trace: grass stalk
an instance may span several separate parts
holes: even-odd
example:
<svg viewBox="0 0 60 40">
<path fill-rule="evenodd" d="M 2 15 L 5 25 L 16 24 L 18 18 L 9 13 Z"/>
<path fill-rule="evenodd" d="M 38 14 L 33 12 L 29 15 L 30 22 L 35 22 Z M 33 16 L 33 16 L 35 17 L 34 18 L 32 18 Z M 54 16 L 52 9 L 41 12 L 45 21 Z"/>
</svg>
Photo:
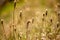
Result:
<svg viewBox="0 0 60 40">
<path fill-rule="evenodd" d="M 2 20 L 1 18 L 1 22 L 3 29 L 3 34 L 4 32 L 3 36 L 4 35 L 6 40 L 7 40 L 7 39 L 4 27 L 5 27 L 4 24 L 3 18 Z"/>
<path fill-rule="evenodd" d="M 29 40 L 29 36 L 28 38 L 29 32 L 29 27 L 30 21 L 27 22 L 26 31 L 26 40 Z"/>
</svg>

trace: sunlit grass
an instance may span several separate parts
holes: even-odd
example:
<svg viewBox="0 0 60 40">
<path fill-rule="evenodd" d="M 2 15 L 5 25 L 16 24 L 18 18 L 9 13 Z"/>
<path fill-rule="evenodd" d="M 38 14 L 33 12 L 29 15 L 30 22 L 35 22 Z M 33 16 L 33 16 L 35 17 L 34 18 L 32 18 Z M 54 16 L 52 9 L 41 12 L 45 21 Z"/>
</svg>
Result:
<svg viewBox="0 0 60 40">
<path fill-rule="evenodd" d="M 26 40 L 26 39 L 29 40 L 30 39 L 30 40 L 37 40 L 38 38 L 39 40 L 43 40 L 41 38 L 47 37 L 45 39 L 47 39 L 47 40 L 53 40 L 53 39 L 56 39 L 56 37 L 58 34 L 56 35 L 56 33 L 58 33 L 60 29 L 57 28 L 55 28 L 57 24 L 57 22 L 58 20 L 57 20 L 58 18 L 57 18 L 57 15 L 53 12 L 53 10 L 50 8 L 49 7 L 46 7 L 45 0 L 42 0 L 40 1 L 41 3 L 40 3 L 41 5 L 40 5 L 42 7 L 38 8 L 37 10 L 36 7 L 33 8 L 33 6 L 31 6 L 31 10 L 29 10 L 29 11 L 25 10 L 26 8 L 21 8 L 22 11 L 22 19 L 21 19 L 21 16 L 19 15 L 20 13 L 19 14 L 20 10 L 17 10 L 17 9 L 20 9 L 20 7 L 23 7 L 24 4 L 24 0 L 17 1 L 17 4 L 15 9 L 15 13 L 16 15 L 14 15 L 19 17 L 14 17 L 18 19 L 16 21 L 14 21 L 16 24 L 13 24 L 11 23 L 11 25 L 8 25 L 9 23 L 8 23 L 8 20 L 10 22 L 12 20 L 12 14 L 14 10 L 14 3 L 12 2 L 11 3 L 8 3 L 2 8 L 2 10 L 1 10 L 1 18 L 3 18 L 5 22 L 7 22 L 8 24 L 4 25 L 6 27 L 6 25 L 8 25 L 9 28 L 11 26 L 11 27 L 9 31 L 13 30 L 12 31 L 11 34 L 9 34 L 9 36 L 7 36 L 8 38 L 7 38 L 8 40 Z M 46 9 L 48 9 L 47 11 L 49 12 L 46 14 Z M 32 23 L 32 18 L 34 19 L 34 22 Z M 1 34 L 0 37 L 4 34 Z M 18 24 L 18 22 L 20 21 L 20 23 Z M 0 39 L 3 39 L 4 37 L 3 38 L 0 38 Z M 43 13 L 45 16 L 43 16 Z M 19 11 L 19 12 L 16 11 Z M 44 20 L 41 20 L 44 19 Z M 34 3 L 32 2 L 32 3 Z M 0 23 L 0 24 L 2 24 Z M 5 31 L 3 30 L 3 31 Z M 34 6 L 35 6 L 35 5 Z M 27 6 L 26 7 L 27 7 Z M 38 11 L 38 12 L 37 11 Z M 37 13 L 36 12 L 37 12 Z M 42 15 L 41 14 L 42 14 Z M 11 19 L 10 19 L 11 18 Z M 10 19 L 10 20 L 9 19 Z M 19 20 L 19 21 L 18 21 Z M 51 21 L 52 20 L 52 21 Z M 17 22 L 18 21 L 18 22 Z M 58 30 L 57 29 L 58 29 Z M 57 31 L 56 30 L 57 30 Z M 27 33 L 26 33 L 27 32 Z M 56 33 L 55 32 L 56 32 Z M 12 35 L 13 34 L 13 35 Z"/>
</svg>

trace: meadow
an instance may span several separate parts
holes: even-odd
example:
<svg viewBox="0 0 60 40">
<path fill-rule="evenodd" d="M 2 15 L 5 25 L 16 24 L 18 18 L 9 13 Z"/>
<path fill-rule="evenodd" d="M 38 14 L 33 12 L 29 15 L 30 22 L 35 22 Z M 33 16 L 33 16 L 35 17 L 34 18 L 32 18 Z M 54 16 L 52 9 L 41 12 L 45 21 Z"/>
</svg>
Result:
<svg viewBox="0 0 60 40">
<path fill-rule="evenodd" d="M 54 0 L 16 0 L 18 1 L 14 0 L 14 1 L 8 2 L 1 8 L 0 9 L 0 40 L 60 40 L 60 14 L 58 14 L 60 11 L 59 9 L 60 9 L 60 8 L 59 6 L 58 8 L 58 3 L 59 5 L 60 6 L 60 4 L 59 0 L 58 1 Z"/>
</svg>

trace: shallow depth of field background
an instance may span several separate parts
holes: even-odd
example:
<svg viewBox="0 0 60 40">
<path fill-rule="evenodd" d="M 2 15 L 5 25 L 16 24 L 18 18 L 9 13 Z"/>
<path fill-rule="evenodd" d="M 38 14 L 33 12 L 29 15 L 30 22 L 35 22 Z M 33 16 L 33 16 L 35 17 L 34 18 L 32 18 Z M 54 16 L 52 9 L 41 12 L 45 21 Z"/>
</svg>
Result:
<svg viewBox="0 0 60 40">
<path fill-rule="evenodd" d="M 0 0 L 0 40 L 60 40 L 60 15 L 57 14 L 60 12 L 60 7 L 58 7 L 58 3 L 60 6 L 60 0 L 17 0 L 16 2 L 16 6 L 14 9 L 14 0 Z M 3 20 L 3 24 L 2 26 L 1 20 Z M 46 8 L 47 10 L 47 16 L 46 13 Z M 14 18 L 13 20 L 13 16 L 14 14 Z M 26 23 L 30 22 L 29 23 L 29 24 Z M 14 24 L 13 22 L 14 20 Z"/>
</svg>

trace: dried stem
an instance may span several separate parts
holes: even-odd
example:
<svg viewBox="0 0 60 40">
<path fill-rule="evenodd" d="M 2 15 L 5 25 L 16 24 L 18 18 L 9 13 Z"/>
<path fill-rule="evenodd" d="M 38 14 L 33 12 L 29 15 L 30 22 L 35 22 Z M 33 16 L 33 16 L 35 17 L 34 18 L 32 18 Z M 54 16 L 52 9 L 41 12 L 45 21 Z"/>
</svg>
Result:
<svg viewBox="0 0 60 40">
<path fill-rule="evenodd" d="M 18 40 L 22 40 L 22 38 L 19 34 L 18 32 Z"/>
<path fill-rule="evenodd" d="M 29 29 L 28 31 L 30 21 L 27 22 L 26 33 L 26 40 L 30 40 L 28 39 Z"/>
<path fill-rule="evenodd" d="M 14 0 L 14 6 L 13 17 L 13 25 L 14 23 L 14 13 L 15 15 L 14 11 L 15 13 L 16 4 L 16 0 Z"/>
<path fill-rule="evenodd" d="M 13 26 L 13 40 L 16 40 L 15 33 L 16 33 L 16 29 L 15 28 L 14 29 L 15 25 L 11 25 Z"/>
<path fill-rule="evenodd" d="M 7 40 L 6 33 L 5 35 L 4 23 L 3 19 L 1 19 L 1 23 L 3 28 L 3 32 L 6 40 Z"/>
<path fill-rule="evenodd" d="M 13 26 L 12 24 L 13 28 L 13 36 L 14 36 L 13 40 L 15 39 L 14 30 L 14 25 L 15 27 L 14 22 L 14 14 L 16 6 L 16 0 L 14 0 L 14 6 L 13 17 Z"/>
</svg>

